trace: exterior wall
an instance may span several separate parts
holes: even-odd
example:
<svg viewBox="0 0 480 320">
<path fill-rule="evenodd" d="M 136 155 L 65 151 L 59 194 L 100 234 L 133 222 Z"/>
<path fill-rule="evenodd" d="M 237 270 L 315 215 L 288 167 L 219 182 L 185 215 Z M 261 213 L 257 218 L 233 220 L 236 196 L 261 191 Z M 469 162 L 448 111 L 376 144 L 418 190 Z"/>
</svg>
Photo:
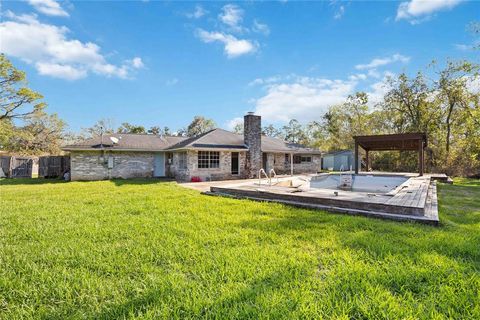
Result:
<svg viewBox="0 0 480 320">
<path fill-rule="evenodd" d="M 89 152 L 84 151 L 80 152 L 71 152 L 70 156 L 71 166 L 71 180 L 98 180 L 114 178 L 126 178 L 149 177 L 153 177 L 154 161 L 154 153 L 142 152 L 107 152 L 103 155 L 101 151 L 95 151 Z M 113 156 L 113 168 L 108 169 L 108 158 Z"/>
<path fill-rule="evenodd" d="M 233 175 L 231 172 L 231 151 L 220 151 L 220 168 L 198 168 L 198 151 L 189 150 L 187 156 L 187 169 L 181 174 L 176 176 L 177 180 L 189 181 L 193 177 L 199 177 L 202 181 L 219 180 L 239 179 L 247 177 L 246 166 L 246 152 L 239 152 L 239 174 Z"/>
<path fill-rule="evenodd" d="M 262 158 L 261 143 L 261 117 L 252 114 L 248 114 L 244 116 L 244 140 L 245 144 L 249 147 L 249 151 L 247 153 L 247 160 L 246 164 L 247 168 L 247 177 L 255 177 L 258 171 L 262 168 L 262 164 L 263 160 Z"/>
<path fill-rule="evenodd" d="M 285 153 L 278 153 L 274 154 L 270 153 L 268 154 L 267 167 L 273 166 L 275 171 L 278 175 L 283 174 L 291 174 L 290 163 L 290 157 L 288 163 L 285 162 Z M 305 173 L 318 173 L 321 169 L 321 155 L 311 155 L 313 161 L 309 163 L 294 163 L 293 168 L 294 166 L 294 174 Z"/>
</svg>

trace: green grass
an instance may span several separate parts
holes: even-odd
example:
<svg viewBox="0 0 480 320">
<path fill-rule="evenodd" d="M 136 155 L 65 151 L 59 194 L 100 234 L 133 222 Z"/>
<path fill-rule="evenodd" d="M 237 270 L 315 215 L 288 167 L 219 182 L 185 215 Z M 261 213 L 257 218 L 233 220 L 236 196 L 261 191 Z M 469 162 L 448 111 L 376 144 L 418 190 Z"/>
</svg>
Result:
<svg viewBox="0 0 480 320">
<path fill-rule="evenodd" d="M 0 319 L 133 318 L 272 318 L 410 319 L 441 318 L 480 319 L 480 181 L 458 179 L 453 186 L 439 185 L 441 227 L 331 214 L 279 205 L 204 196 L 170 182 L 144 181 L 61 182 L 36 180 L 0 180 Z"/>
</svg>

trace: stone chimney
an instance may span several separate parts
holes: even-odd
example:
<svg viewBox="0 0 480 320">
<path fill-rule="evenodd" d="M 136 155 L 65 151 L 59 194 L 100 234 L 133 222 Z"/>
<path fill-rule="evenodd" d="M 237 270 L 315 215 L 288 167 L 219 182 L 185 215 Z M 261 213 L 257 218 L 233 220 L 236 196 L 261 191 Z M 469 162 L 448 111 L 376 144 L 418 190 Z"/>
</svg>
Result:
<svg viewBox="0 0 480 320">
<path fill-rule="evenodd" d="M 258 171 L 262 168 L 262 162 L 261 139 L 261 116 L 256 115 L 252 112 L 248 112 L 244 117 L 244 143 L 248 146 L 249 150 L 247 153 L 246 166 L 247 177 L 252 178 L 256 177 L 258 175 Z"/>
</svg>

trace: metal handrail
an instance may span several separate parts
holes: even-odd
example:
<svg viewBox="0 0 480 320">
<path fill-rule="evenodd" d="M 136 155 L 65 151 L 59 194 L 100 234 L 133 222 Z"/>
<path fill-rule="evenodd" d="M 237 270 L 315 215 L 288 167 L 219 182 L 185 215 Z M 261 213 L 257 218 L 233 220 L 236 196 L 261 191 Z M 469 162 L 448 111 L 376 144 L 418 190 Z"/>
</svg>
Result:
<svg viewBox="0 0 480 320">
<path fill-rule="evenodd" d="M 263 173 L 268 180 L 269 178 L 267 174 L 263 168 L 259 170 L 258 174 L 259 184 L 260 187 L 261 183 L 261 174 Z"/>
<path fill-rule="evenodd" d="M 271 187 L 272 183 L 272 174 L 273 172 L 273 177 L 277 179 L 277 184 L 279 181 L 279 179 L 277 175 L 276 174 L 276 173 L 273 168 L 269 170 L 269 183 Z"/>
</svg>

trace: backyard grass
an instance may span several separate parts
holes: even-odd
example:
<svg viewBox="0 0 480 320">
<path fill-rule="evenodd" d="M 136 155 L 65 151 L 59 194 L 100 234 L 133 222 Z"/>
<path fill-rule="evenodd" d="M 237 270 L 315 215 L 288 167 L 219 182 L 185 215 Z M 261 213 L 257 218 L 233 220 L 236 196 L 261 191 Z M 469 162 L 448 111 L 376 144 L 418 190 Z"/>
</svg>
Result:
<svg viewBox="0 0 480 320">
<path fill-rule="evenodd" d="M 84 182 L 64 182 L 34 179 L 30 180 L 0 180 L 0 319 L 137 318 L 142 319 L 165 318 L 263 318 L 418 319 L 433 318 L 480 319 L 480 181 L 456 180 L 456 185 L 439 185 L 440 227 L 340 215 L 273 204 L 204 196 L 171 183 L 152 180 Z"/>
</svg>

